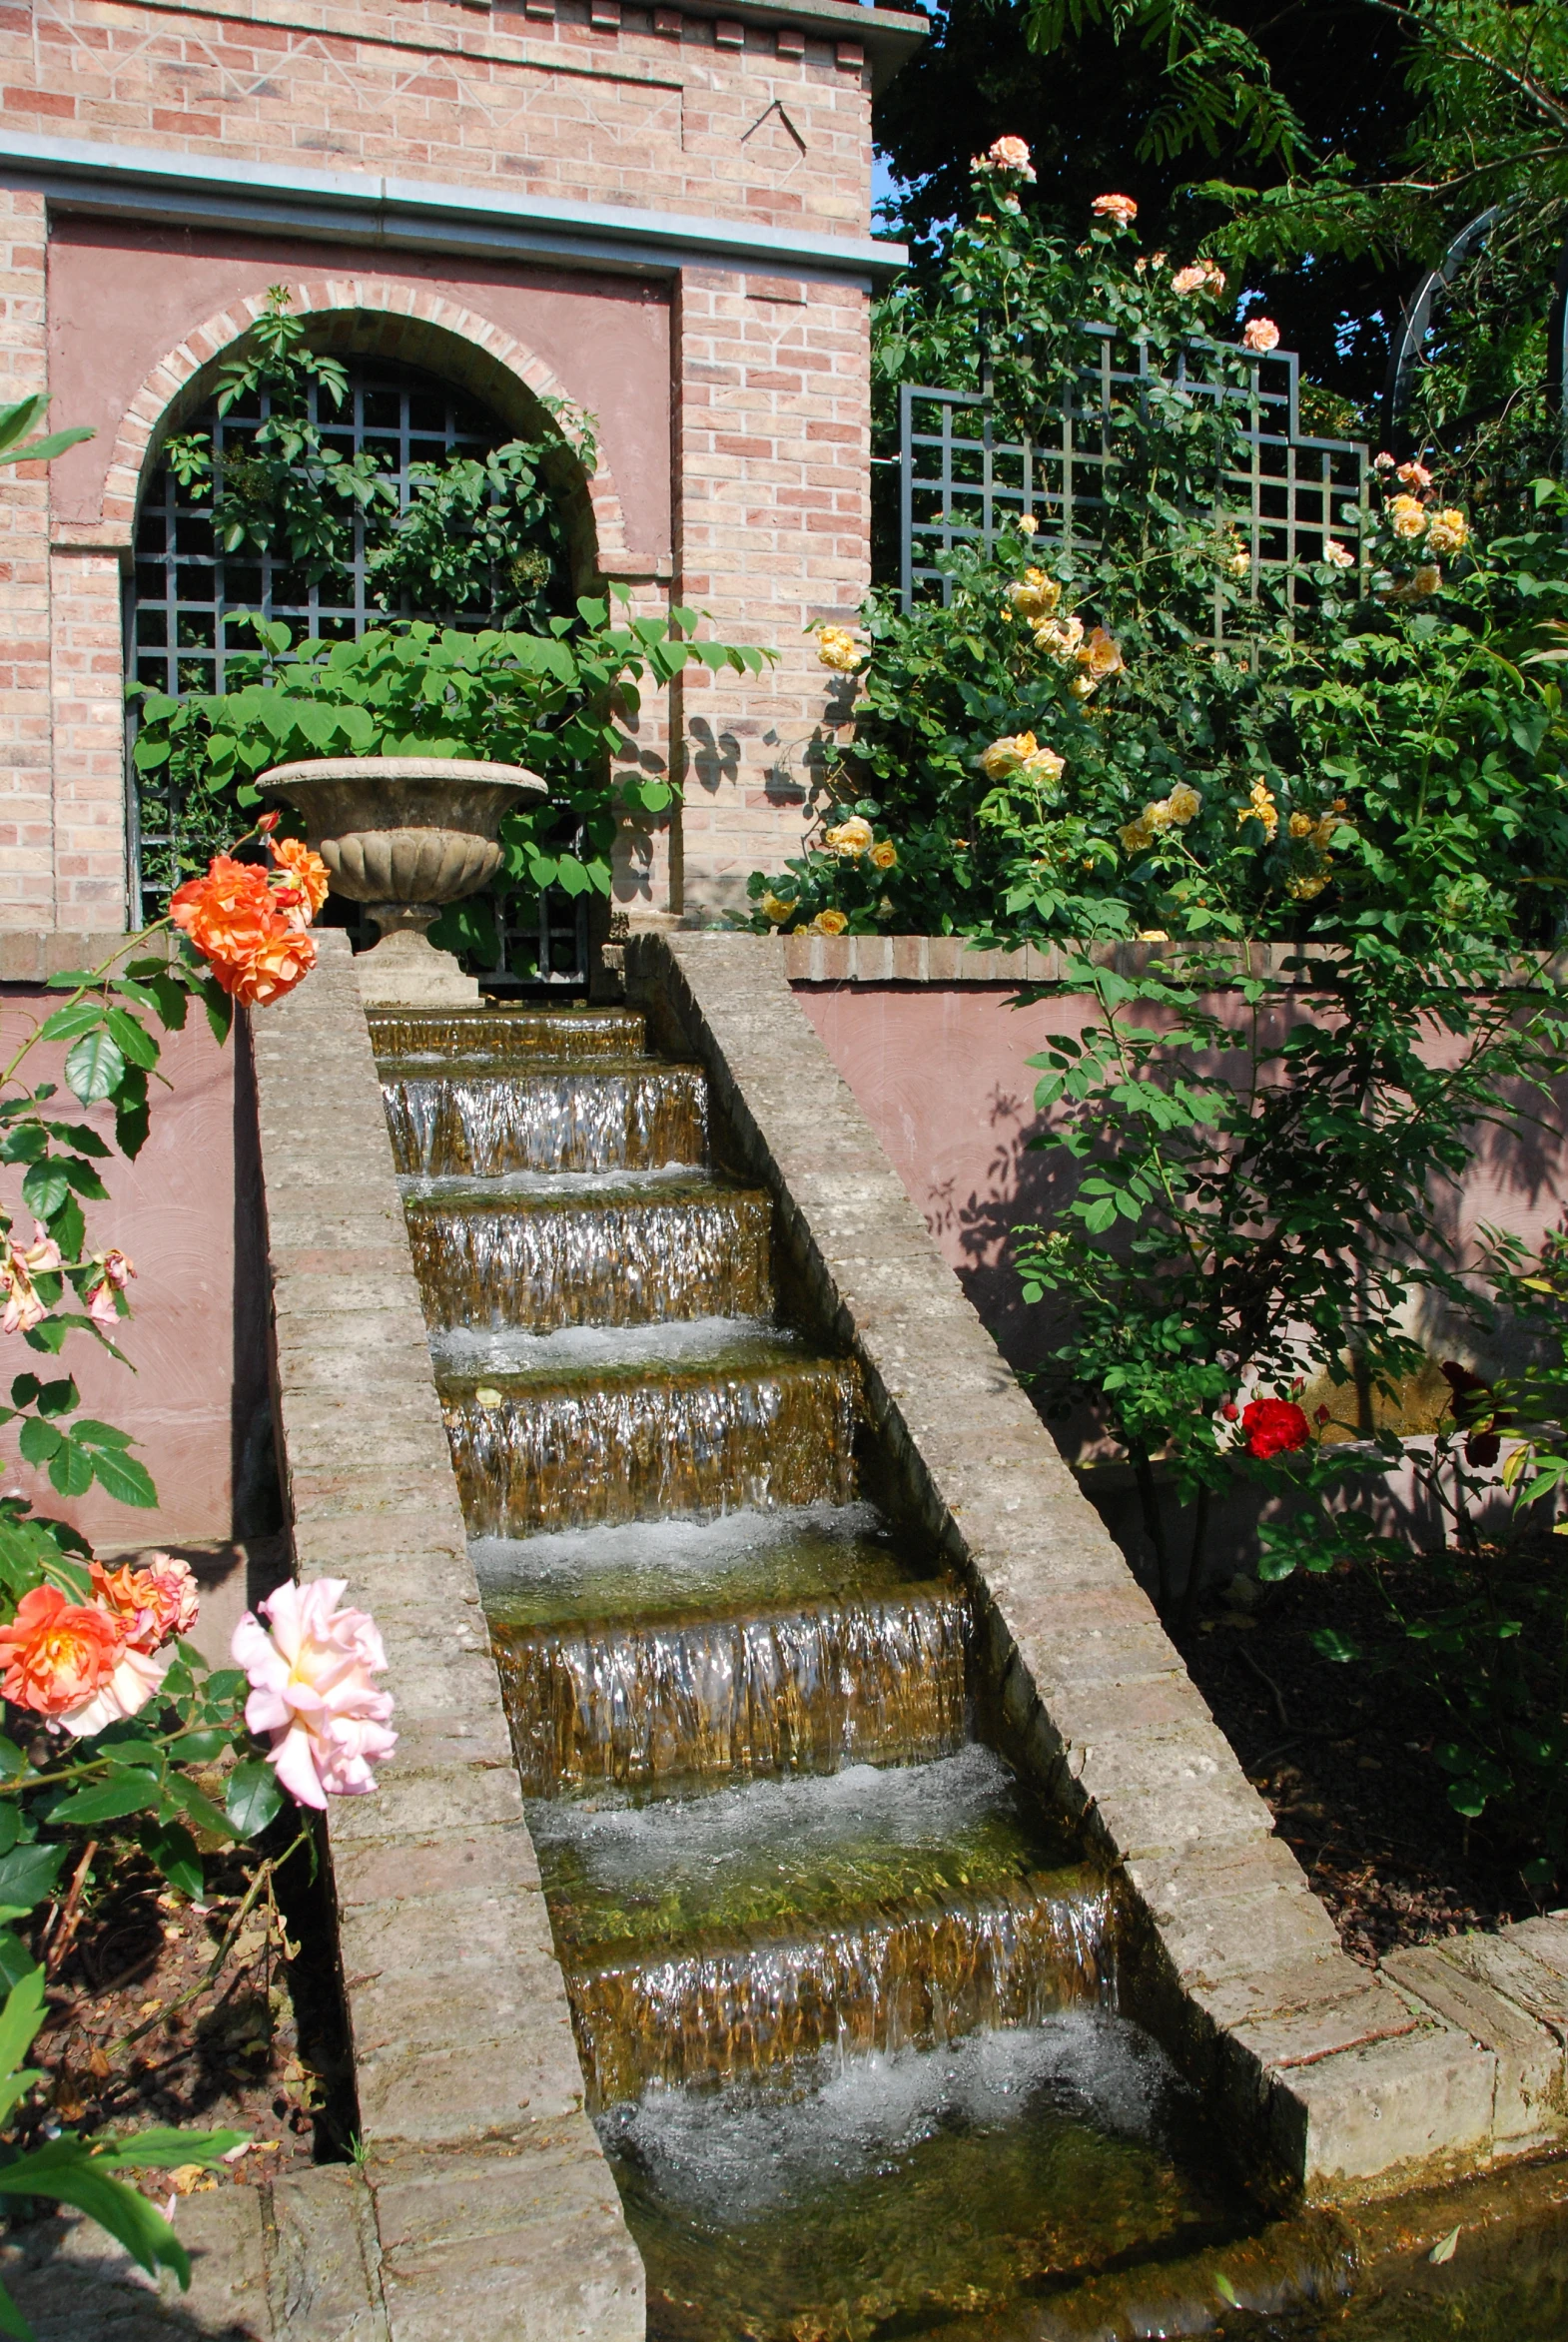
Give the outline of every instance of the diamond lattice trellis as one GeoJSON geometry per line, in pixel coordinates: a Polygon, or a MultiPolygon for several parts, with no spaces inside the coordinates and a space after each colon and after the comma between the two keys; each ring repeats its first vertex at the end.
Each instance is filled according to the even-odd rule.
{"type": "MultiPolygon", "coordinates": [[[[1114,415],[1140,396],[1153,377],[1147,346],[1121,347],[1104,331],[1098,365],[1084,369],[1032,438],[1012,439],[997,434],[989,394],[910,385],[900,387],[899,427],[901,589],[905,608],[934,593],[950,601],[951,586],[934,557],[965,543],[991,547],[1010,519],[1033,514],[1043,540],[1064,543],[1096,532],[1107,470],[1118,461],[1111,442],[1114,415]]],[[[1320,560],[1328,532],[1360,556],[1366,528],[1371,455],[1365,443],[1312,436],[1299,428],[1299,360],[1283,351],[1253,362],[1248,389],[1211,381],[1180,358],[1175,384],[1198,395],[1243,404],[1242,461],[1225,469],[1216,487],[1215,516],[1235,526],[1252,555],[1252,572],[1281,571],[1293,605],[1301,563],[1320,560]]],[[[1215,593],[1214,640],[1223,640],[1223,603],[1215,593]]]]}

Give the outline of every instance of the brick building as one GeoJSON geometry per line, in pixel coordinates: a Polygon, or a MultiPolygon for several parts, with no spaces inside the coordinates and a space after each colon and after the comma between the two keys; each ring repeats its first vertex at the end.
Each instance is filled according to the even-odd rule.
{"type": "Polygon", "coordinates": [[[124,697],[128,644],[202,643],[201,582],[181,579],[179,516],[149,516],[163,438],[202,414],[219,368],[277,283],[287,285],[317,344],[351,360],[367,410],[439,429],[442,392],[510,429],[539,427],[551,393],[595,416],[601,459],[582,499],[580,580],[618,580],[645,610],[677,600],[707,609],[717,633],[782,653],[763,681],[694,676],[645,727],[639,753],[682,769],[686,803],[674,827],[626,858],[619,889],[626,904],[695,915],[743,894],[746,871],[799,836],[807,748],[832,699],[804,627],[854,613],[868,579],[868,305],[897,251],[870,241],[870,96],[923,37],[923,18],[822,0],[687,0],[665,9],[589,0],[14,0],[0,7],[4,260],[3,398],[49,390],[51,424],[90,423],[97,435],[55,463],[0,477],[4,759],[0,772],[0,926],[114,930],[135,906],[135,810],[127,805],[124,697]]]}

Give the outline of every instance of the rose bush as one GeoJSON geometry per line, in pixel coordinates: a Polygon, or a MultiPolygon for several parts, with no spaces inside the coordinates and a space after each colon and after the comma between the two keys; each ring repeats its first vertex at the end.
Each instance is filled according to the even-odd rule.
{"type": "Polygon", "coordinates": [[[806,753],[821,819],[800,856],[750,879],[754,929],[968,934],[980,941],[1345,937],[1364,931],[1549,944],[1568,886],[1568,722],[1558,681],[1568,639],[1568,557],[1558,488],[1542,486],[1540,528],[1486,541],[1425,466],[1380,458],[1365,502],[1330,496],[1320,532],[1298,531],[1289,568],[1262,566],[1250,513],[1216,505],[1214,483],[1240,458],[1259,371],[1279,339],[1270,321],[1252,318],[1236,345],[1225,338],[1224,273],[1204,258],[1138,253],[1126,199],[1105,196],[1076,249],[1047,233],[1017,199],[1025,179],[991,151],[977,174],[975,217],[955,232],[941,270],[904,278],[879,309],[877,361],[884,409],[898,381],[990,388],[999,432],[1033,431],[1105,352],[1147,351],[1149,370],[1115,395],[1101,505],[1057,538],[1049,501],[1005,528],[990,552],[971,546],[939,557],[948,595],[905,609],[891,588],[873,593],[857,631],[823,630],[820,655],[845,678],[806,753]],[[869,826],[885,860],[842,856],[825,842],[851,818],[869,826]],[[1198,399],[1180,381],[1183,361],[1230,395],[1198,399]]]}
{"type": "MultiPolygon", "coordinates": [[[[43,2017],[42,1920],[72,1856],[78,1896],[134,1845],[183,1896],[200,1897],[204,1871],[197,1833],[234,1844],[255,1841],[294,1800],[306,1808],[375,1789],[374,1765],[392,1752],[391,1696],[368,1681],[386,1666],[373,1625],[362,1613],[337,1613],[337,1582],[275,1595],[271,1637],[250,1617],[235,1638],[235,1667],[212,1670],[190,1641],[200,1607],[190,1566],[169,1554],[107,1567],[65,1522],[40,1516],[15,1492],[0,1497],[0,2117],[13,2124],[36,2075],[20,2062],[43,2017]]],[[[194,999],[223,1040],[236,1003],[264,1009],[303,982],[315,961],[310,926],[327,893],[326,867],[307,847],[277,837],[275,816],[177,891],[167,923],[128,939],[104,967],[51,980],[67,997],[24,1038],[0,1074],[0,1170],[18,1180],[19,1193],[0,1192],[0,1334],[51,1358],[75,1335],[117,1355],[135,1269],[122,1247],[89,1243],[83,1203],[109,1200],[98,1167],[111,1148],[92,1123],[71,1118],[51,1081],[28,1081],[28,1059],[42,1044],[65,1044],[64,1082],[79,1108],[110,1107],[119,1151],[134,1159],[148,1135],[148,1082],[161,1057],[154,1027],[179,1031],[194,999]]],[[[0,2196],[50,2196],[92,2212],[151,2270],[166,2264],[188,2283],[189,2263],[166,2219],[113,2176],[122,2168],[209,2162],[243,2141],[237,2133],[142,2132],[120,2140],[65,2131],[0,2163],[0,2196]]],[[[98,1482],[112,1498],[143,1509],[156,1503],[155,1486],[125,1432],[81,1416],[74,1377],[15,1374],[0,1423],[14,1427],[19,1455],[68,1497],[98,1482]]],[[[0,2289],[0,2332],[27,2332],[0,2289]]],[[[305,1839],[262,1865],[275,1870],[305,1839]]]]}

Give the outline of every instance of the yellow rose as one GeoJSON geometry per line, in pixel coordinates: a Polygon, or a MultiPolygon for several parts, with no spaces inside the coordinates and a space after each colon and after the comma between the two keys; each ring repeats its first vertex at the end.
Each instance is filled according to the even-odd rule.
{"type": "Polygon", "coordinates": [[[1080,663],[1097,683],[1125,670],[1125,661],[1118,645],[1103,626],[1096,626],[1080,646],[1076,654],[1080,663]]]}
{"type": "Polygon", "coordinates": [[[859,667],[863,654],[853,635],[846,629],[826,624],[818,631],[818,658],[823,666],[837,672],[852,673],[859,667]]]}
{"type": "Polygon", "coordinates": [[[1428,516],[1425,508],[1416,496],[1404,492],[1391,499],[1387,509],[1390,524],[1395,534],[1405,540],[1413,539],[1424,533],[1428,525],[1428,516]]]}
{"type": "Polygon", "coordinates": [[[1302,812],[1295,812],[1289,817],[1288,828],[1289,835],[1294,838],[1301,838],[1309,835],[1313,827],[1312,818],[1302,812]]]}
{"type": "Polygon", "coordinates": [[[1138,940],[1147,943],[1161,943],[1171,940],[1168,931],[1151,929],[1138,931],[1138,940]]]}
{"type": "Polygon", "coordinates": [[[1066,758],[1047,746],[1032,747],[1031,752],[1021,760],[1018,769],[1020,776],[1050,787],[1059,781],[1065,769],[1066,758]]]}
{"type": "Polygon", "coordinates": [[[1169,817],[1174,823],[1183,826],[1195,818],[1201,807],[1201,798],[1199,793],[1187,783],[1178,783],[1173,788],[1165,802],[1169,817]]]}
{"type": "Polygon", "coordinates": [[[759,898],[759,907],[771,924],[780,925],[793,916],[798,906],[794,900],[785,901],[768,891],[759,898]]]}
{"type": "Polygon", "coordinates": [[[1239,549],[1229,555],[1225,565],[1228,572],[1232,577],[1242,578],[1248,575],[1251,565],[1251,555],[1245,550],[1239,549]]]}
{"type": "Polygon", "coordinates": [[[869,858],[873,866],[881,870],[889,870],[897,865],[898,858],[897,849],[891,840],[884,840],[871,847],[869,858]]]}
{"type": "Polygon", "coordinates": [[[1023,578],[1007,587],[1007,599],[1015,611],[1032,623],[1051,616],[1061,599],[1061,585],[1038,567],[1030,567],[1023,578]]]}
{"type": "Polygon", "coordinates": [[[1015,524],[1020,532],[1031,537],[1037,532],[1039,525],[1038,519],[1031,513],[1026,512],[1019,517],[1015,524]]]}
{"type": "Polygon", "coordinates": [[[1081,620],[1075,615],[1063,620],[1048,620],[1035,628],[1035,646],[1066,664],[1075,663],[1084,637],[1084,628],[1081,620]]]}
{"type": "Polygon", "coordinates": [[[1277,807],[1272,793],[1262,781],[1252,784],[1249,804],[1237,813],[1238,827],[1250,820],[1256,820],[1263,830],[1265,842],[1271,842],[1276,834],[1278,823],[1277,807]]]}
{"type": "Polygon", "coordinates": [[[1327,868],[1310,877],[1291,878],[1287,883],[1287,893],[1294,899],[1300,901],[1310,901],[1322,892],[1330,882],[1330,874],[1327,868]]]}
{"type": "Polygon", "coordinates": [[[1124,850],[1130,854],[1141,852],[1153,844],[1159,825],[1155,818],[1157,808],[1148,804],[1141,815],[1120,829],[1119,834],[1124,850]]]}
{"type": "Polygon", "coordinates": [[[824,843],[829,850],[843,859],[854,859],[866,853],[873,844],[874,832],[870,823],[860,816],[850,816],[842,823],[828,829],[825,833],[824,843]]]}
{"type": "Polygon", "coordinates": [[[839,910],[829,909],[818,913],[809,924],[805,932],[827,936],[838,936],[846,931],[849,923],[846,915],[839,910]]]}
{"type": "Polygon", "coordinates": [[[1428,530],[1427,543],[1432,552],[1443,554],[1455,554],[1462,550],[1468,539],[1469,523],[1464,513],[1458,508],[1442,508],[1431,517],[1428,530]]]}
{"type": "Polygon", "coordinates": [[[1005,778],[1036,753],[1037,744],[1034,732],[1025,732],[1015,736],[1004,736],[995,740],[983,751],[979,760],[982,768],[988,778],[998,780],[1005,778]]]}

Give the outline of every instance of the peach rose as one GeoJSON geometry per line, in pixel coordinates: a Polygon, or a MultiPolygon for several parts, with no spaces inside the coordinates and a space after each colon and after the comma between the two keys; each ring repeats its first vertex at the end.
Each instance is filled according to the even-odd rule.
{"type": "Polygon", "coordinates": [[[302,924],[309,924],[320,912],[327,899],[330,888],[330,874],[325,861],[302,841],[271,837],[268,843],[276,864],[287,874],[304,898],[306,916],[302,924]]]}
{"type": "Polygon", "coordinates": [[[1119,646],[1103,626],[1096,626],[1077,650],[1077,660],[1096,684],[1125,670],[1125,662],[1119,646]]]}
{"type": "Polygon", "coordinates": [[[1105,194],[1094,199],[1091,208],[1094,215],[1113,219],[1120,228],[1127,228],[1137,219],[1139,207],[1135,200],[1123,194],[1105,194]]]}
{"type": "Polygon", "coordinates": [[[1397,466],[1396,477],[1409,488],[1425,490],[1433,485],[1433,476],[1429,469],[1416,460],[1411,460],[1397,466]]]}
{"type": "Polygon", "coordinates": [[[121,1656],[122,1644],[113,1621],[98,1604],[72,1604],[58,1588],[46,1585],[32,1589],[21,1600],[12,1619],[0,1627],[0,1696],[37,1715],[56,1720],[79,1708],[110,1679],[121,1656]]]}
{"type": "Polygon", "coordinates": [[[372,1765],[392,1755],[397,1736],[386,1727],[393,1705],[391,1694],[377,1690],[372,1679],[388,1668],[381,1637],[368,1613],[340,1606],[347,1582],[321,1578],[305,1585],[286,1584],[258,1607],[270,1626],[248,1611],[235,1629],[231,1652],[253,1685],[245,1717],[251,1732],[272,1738],[269,1756],[280,1781],[300,1803],[322,1811],[331,1795],[367,1794],[377,1787],[372,1765]]]}
{"type": "Polygon", "coordinates": [[[159,1689],[171,1661],[169,1656],[155,1656],[129,1645],[121,1646],[113,1669],[87,1700],[56,1718],[59,1727],[81,1737],[90,1737],[140,1712],[159,1689]]]}
{"type": "Polygon", "coordinates": [[[158,1551],[142,1567],[126,1564],[112,1570],[95,1561],[90,1565],[96,1599],[116,1623],[126,1646],[149,1655],[170,1638],[188,1634],[197,1622],[200,1607],[199,1590],[188,1562],[158,1551]]]}
{"type": "Polygon", "coordinates": [[[1279,329],[1272,320],[1265,318],[1256,318],[1247,321],[1242,333],[1242,345],[1250,354],[1263,355],[1270,353],[1278,347],[1280,339],[1279,329]]]}

